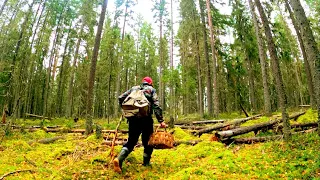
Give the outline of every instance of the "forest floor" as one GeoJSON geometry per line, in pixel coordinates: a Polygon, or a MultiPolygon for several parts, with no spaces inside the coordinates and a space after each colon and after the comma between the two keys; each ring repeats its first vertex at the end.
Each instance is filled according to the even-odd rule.
{"type": "MultiPolygon", "coordinates": [[[[5,175],[5,179],[197,179],[311,179],[320,179],[320,137],[315,133],[293,135],[292,140],[287,143],[281,140],[247,145],[226,145],[219,142],[210,142],[211,134],[205,134],[200,137],[195,137],[179,128],[175,128],[174,135],[176,140],[194,140],[199,139],[204,140],[195,146],[187,145],[180,145],[172,149],[162,150],[154,150],[152,160],[152,167],[146,167],[142,166],[143,147],[137,147],[126,160],[123,166],[123,174],[114,173],[112,166],[104,166],[110,162],[110,147],[102,145],[103,138],[97,139],[95,135],[87,136],[79,134],[48,133],[40,129],[34,132],[22,131],[12,131],[4,135],[2,126],[0,133],[0,178],[5,175]],[[35,140],[63,136],[64,138],[48,144],[42,144],[35,140]]],[[[51,121],[46,121],[41,125],[51,125],[64,124],[65,128],[70,128],[78,124],[83,126],[85,122],[81,120],[74,124],[73,120],[61,119],[55,119],[51,121]]],[[[309,110],[306,114],[298,118],[297,122],[316,121],[316,112],[309,110]]],[[[95,120],[105,129],[114,129],[116,125],[116,119],[109,124],[104,120],[95,120]]],[[[27,126],[34,125],[39,125],[40,120],[17,120],[16,124],[27,126]]],[[[126,129],[127,124],[123,121],[120,129],[126,129]]],[[[120,152],[121,146],[115,146],[115,152],[120,152]]]]}

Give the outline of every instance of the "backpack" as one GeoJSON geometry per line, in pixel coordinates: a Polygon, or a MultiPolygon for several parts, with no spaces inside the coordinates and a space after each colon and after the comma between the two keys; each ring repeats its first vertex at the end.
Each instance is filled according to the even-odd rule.
{"type": "Polygon", "coordinates": [[[149,115],[150,109],[150,104],[148,100],[145,96],[142,88],[138,88],[140,89],[134,89],[125,99],[122,104],[122,108],[124,117],[128,118],[129,117],[145,117],[149,115]]]}

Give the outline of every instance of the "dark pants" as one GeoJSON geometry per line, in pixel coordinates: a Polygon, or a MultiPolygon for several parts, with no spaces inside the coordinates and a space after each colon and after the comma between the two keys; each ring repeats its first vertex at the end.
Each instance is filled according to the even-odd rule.
{"type": "Polygon", "coordinates": [[[152,151],[153,153],[153,148],[149,146],[148,147],[148,142],[152,133],[153,133],[153,121],[152,117],[138,118],[134,118],[128,118],[129,126],[129,131],[128,142],[122,147],[124,147],[128,148],[129,152],[129,153],[133,151],[135,145],[137,144],[140,134],[142,134],[142,143],[144,147],[144,156],[147,157],[151,157],[152,151]]]}

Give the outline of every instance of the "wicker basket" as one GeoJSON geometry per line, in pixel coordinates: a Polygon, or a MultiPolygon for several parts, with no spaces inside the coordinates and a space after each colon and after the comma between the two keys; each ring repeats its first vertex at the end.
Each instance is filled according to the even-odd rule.
{"type": "Polygon", "coordinates": [[[174,144],[174,139],[173,135],[165,131],[166,132],[158,132],[158,127],[157,129],[151,136],[149,140],[148,145],[153,147],[155,149],[168,149],[173,148],[174,144]]]}

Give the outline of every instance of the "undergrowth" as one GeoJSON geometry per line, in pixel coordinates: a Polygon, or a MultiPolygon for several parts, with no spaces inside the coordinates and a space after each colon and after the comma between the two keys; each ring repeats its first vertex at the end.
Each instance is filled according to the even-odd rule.
{"type": "MultiPolygon", "coordinates": [[[[219,142],[210,142],[211,134],[203,134],[200,138],[194,136],[179,128],[175,128],[173,132],[175,140],[203,140],[194,146],[182,144],[172,149],[160,150],[154,150],[153,156],[151,160],[152,167],[142,167],[143,147],[136,147],[123,164],[123,174],[118,174],[113,172],[112,165],[107,165],[110,161],[110,147],[101,145],[102,139],[96,139],[95,135],[85,136],[77,134],[47,133],[40,129],[35,132],[21,132],[13,131],[10,136],[3,136],[0,146],[0,177],[6,173],[13,172],[19,170],[33,170],[33,172],[21,172],[13,174],[7,176],[6,179],[170,179],[174,180],[179,179],[280,179],[320,179],[320,156],[319,152],[320,142],[320,137],[315,133],[293,135],[291,142],[273,141],[248,145],[231,145],[227,146],[219,142]],[[45,138],[51,138],[56,136],[62,136],[66,137],[49,144],[41,144],[36,141],[45,138]]],[[[314,111],[310,110],[304,115],[297,119],[297,122],[305,122],[314,121],[314,111]]],[[[116,126],[118,120],[114,120],[106,127],[105,120],[94,121],[105,129],[111,129],[116,126]]],[[[47,125],[54,125],[71,120],[58,120],[46,121],[47,125]]],[[[79,120],[76,124],[74,121],[72,125],[84,125],[84,120],[79,120]]],[[[263,118],[254,122],[254,123],[267,121],[270,118],[263,118]]],[[[123,121],[120,129],[126,129],[127,124],[123,121]]],[[[115,146],[115,152],[117,153],[121,150],[121,146],[115,146]]],[[[24,121],[25,126],[29,126],[28,122],[24,121]]],[[[30,121],[36,125],[35,121],[30,121]]]]}

